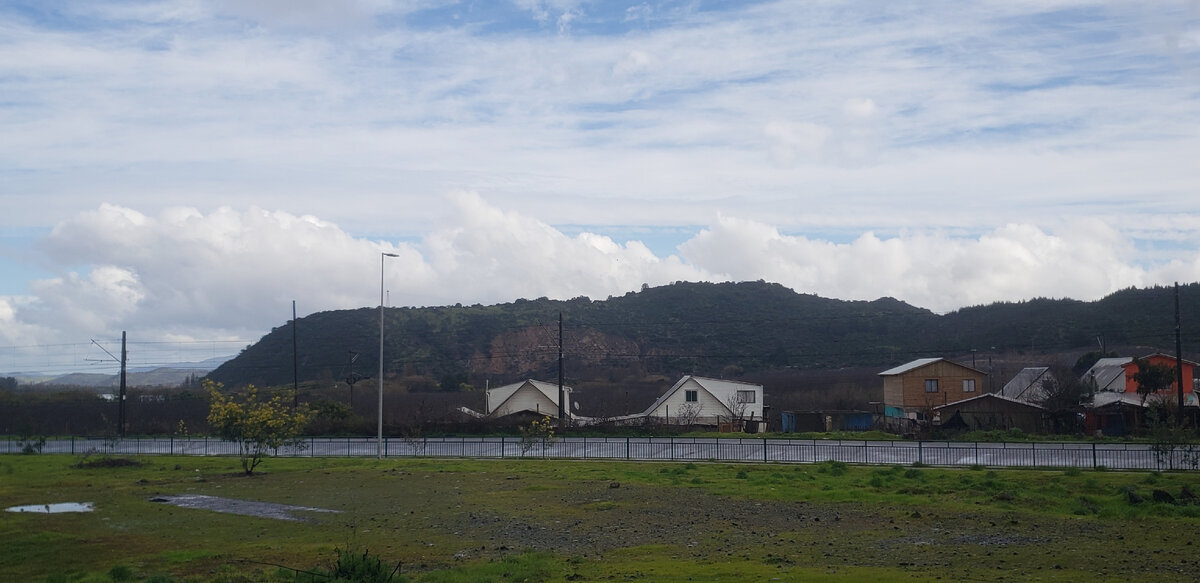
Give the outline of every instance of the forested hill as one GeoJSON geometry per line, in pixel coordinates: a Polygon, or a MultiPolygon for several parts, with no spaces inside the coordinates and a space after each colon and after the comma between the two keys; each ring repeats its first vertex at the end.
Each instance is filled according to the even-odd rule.
{"type": "MultiPolygon", "coordinates": [[[[1026,351],[1040,353],[1097,350],[1099,336],[1110,350],[1131,346],[1174,352],[1174,288],[1127,289],[1095,302],[1045,299],[971,307],[942,316],[888,297],[872,301],[844,301],[797,293],[776,283],[679,283],[602,300],[519,300],[509,304],[385,309],[385,376],[420,384],[508,382],[525,378],[556,378],[560,313],[563,321],[563,352],[572,378],[616,380],[654,374],[722,374],[786,368],[836,368],[854,366],[887,366],[929,356],[961,356],[975,350],[982,352],[1026,351]]],[[[367,377],[377,376],[380,332],[378,307],[316,313],[297,321],[296,363],[299,379],[341,381],[352,373],[367,377]]],[[[227,385],[291,383],[293,376],[293,331],[291,322],[276,329],[209,375],[227,385]]],[[[1191,356],[1200,338],[1200,283],[1180,287],[1185,348],[1191,356]]]]}

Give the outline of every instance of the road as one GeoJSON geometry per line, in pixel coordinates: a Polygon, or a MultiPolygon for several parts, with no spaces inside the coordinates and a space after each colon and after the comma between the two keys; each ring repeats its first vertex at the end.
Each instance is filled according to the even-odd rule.
{"type": "MultiPolygon", "coordinates": [[[[1009,468],[1103,468],[1121,470],[1197,469],[1200,446],[1184,446],[1159,456],[1149,444],[1034,442],[1007,443],[820,440],[743,438],[681,438],[655,437],[561,438],[550,443],[524,442],[515,437],[449,437],[441,438],[386,438],[382,447],[387,458],[421,457],[610,459],[614,460],[809,463],[833,460],[849,463],[876,465],[981,466],[1009,468]]],[[[237,445],[214,438],[172,438],[168,437],[112,439],[78,438],[49,439],[42,447],[42,453],[72,454],[173,455],[237,455],[237,445]]],[[[301,447],[282,447],[272,455],[312,457],[375,457],[380,447],[375,438],[305,438],[301,447]]],[[[22,443],[10,439],[3,450],[9,453],[20,453],[22,443]]]]}

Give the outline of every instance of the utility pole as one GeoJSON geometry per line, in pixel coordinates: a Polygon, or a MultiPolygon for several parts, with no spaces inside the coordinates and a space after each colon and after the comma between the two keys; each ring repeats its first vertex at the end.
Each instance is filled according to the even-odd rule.
{"type": "Polygon", "coordinates": [[[298,408],[298,357],[297,334],[297,328],[298,324],[296,314],[296,301],[293,299],[292,304],[293,317],[292,321],[293,343],[293,384],[294,388],[293,409],[298,408]]]}
{"type": "Polygon", "coordinates": [[[118,413],[118,422],[117,433],[119,437],[125,437],[125,426],[126,422],[125,409],[127,382],[127,345],[126,341],[127,337],[126,331],[122,331],[121,350],[120,358],[115,356],[94,339],[90,341],[103,351],[113,360],[119,363],[120,367],[119,378],[118,413]]]}
{"type": "Polygon", "coordinates": [[[1184,418],[1184,383],[1181,337],[1180,295],[1178,282],[1175,282],[1175,330],[1176,352],[1177,395],[1178,399],[1178,421],[1179,427],[1183,427],[1185,423],[1184,418]]]}
{"type": "Polygon", "coordinates": [[[119,384],[120,382],[119,395],[119,409],[118,434],[121,438],[125,436],[126,416],[125,412],[126,400],[127,378],[126,372],[127,368],[127,354],[126,331],[122,331],[122,337],[119,384]]]}
{"type": "Polygon", "coordinates": [[[563,338],[563,319],[561,310],[559,314],[558,331],[559,335],[558,350],[558,413],[560,428],[565,427],[567,411],[565,407],[564,373],[563,338]]]}

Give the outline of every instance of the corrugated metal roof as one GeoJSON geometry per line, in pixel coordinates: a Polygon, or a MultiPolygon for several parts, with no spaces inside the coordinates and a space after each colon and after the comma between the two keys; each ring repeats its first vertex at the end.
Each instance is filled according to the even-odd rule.
{"type": "Polygon", "coordinates": [[[996,399],[1038,409],[1045,409],[1039,405],[1027,401],[1006,397],[997,393],[984,393],[973,397],[934,407],[934,410],[957,406],[973,401],[984,399],[996,399]]]}
{"type": "Polygon", "coordinates": [[[1027,367],[1022,370],[1002,388],[999,394],[1007,398],[1030,402],[1038,402],[1045,398],[1043,384],[1050,367],[1027,367]]]}
{"type": "MultiPolygon", "coordinates": [[[[530,379],[523,381],[490,389],[488,389],[486,401],[489,415],[498,409],[520,389],[528,384],[543,394],[554,404],[558,405],[558,383],[549,383],[530,379]]],[[[564,386],[564,392],[571,392],[572,388],[564,386]]]]}
{"type": "Polygon", "coordinates": [[[690,380],[695,382],[702,388],[724,405],[725,401],[720,397],[724,395],[735,394],[736,389],[749,390],[755,389],[762,390],[762,385],[735,381],[715,379],[690,375],[685,375],[653,403],[642,415],[648,415],[656,409],[690,380]]]}
{"type": "Polygon", "coordinates": [[[930,358],[918,359],[883,372],[879,373],[880,376],[889,376],[902,374],[945,359],[939,357],[937,358],[930,358]]]}
{"type": "Polygon", "coordinates": [[[1108,391],[1125,392],[1125,372],[1124,365],[1133,361],[1132,357],[1116,357],[1114,358],[1101,358],[1080,378],[1084,382],[1094,381],[1098,391],[1108,391]]]}

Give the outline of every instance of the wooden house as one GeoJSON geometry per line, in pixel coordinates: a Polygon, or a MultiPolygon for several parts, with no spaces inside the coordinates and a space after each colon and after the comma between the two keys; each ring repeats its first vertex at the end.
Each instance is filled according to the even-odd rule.
{"type": "Polygon", "coordinates": [[[883,380],[883,402],[885,406],[901,409],[909,416],[930,415],[935,407],[970,398],[982,394],[987,374],[971,367],[940,358],[927,358],[917,360],[879,373],[883,380]]]}

